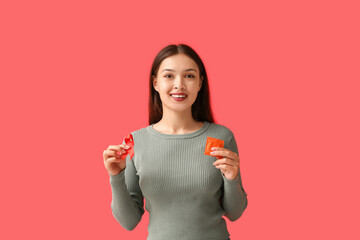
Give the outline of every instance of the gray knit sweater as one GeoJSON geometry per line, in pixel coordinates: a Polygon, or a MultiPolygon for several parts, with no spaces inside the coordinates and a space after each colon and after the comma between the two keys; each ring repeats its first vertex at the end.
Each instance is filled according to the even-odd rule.
{"type": "Polygon", "coordinates": [[[230,236],[225,219],[221,216],[225,215],[231,222],[239,219],[247,206],[247,195],[242,184],[240,171],[235,179],[229,181],[212,163],[217,160],[216,157],[204,155],[207,136],[224,140],[224,147],[238,154],[237,144],[234,135],[230,129],[225,126],[205,121],[203,126],[195,132],[175,135],[160,133],[153,128],[153,124],[132,132],[134,143],[134,155],[130,162],[130,154],[126,158],[126,168],[116,176],[109,175],[112,194],[111,208],[113,215],[122,227],[130,231],[134,229],[140,221],[144,212],[144,197],[146,201],[145,209],[149,212],[148,240],[225,240],[230,236]]]}

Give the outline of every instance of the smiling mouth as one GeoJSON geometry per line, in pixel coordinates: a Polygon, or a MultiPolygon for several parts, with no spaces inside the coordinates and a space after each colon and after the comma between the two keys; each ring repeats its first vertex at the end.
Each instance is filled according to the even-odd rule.
{"type": "Polygon", "coordinates": [[[170,94],[170,95],[174,100],[179,101],[183,101],[186,97],[187,99],[187,95],[182,95],[170,94]]]}

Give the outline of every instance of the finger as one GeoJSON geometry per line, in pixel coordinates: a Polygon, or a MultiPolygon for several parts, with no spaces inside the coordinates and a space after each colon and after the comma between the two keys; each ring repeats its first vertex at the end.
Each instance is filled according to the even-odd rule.
{"type": "Polygon", "coordinates": [[[228,171],[236,167],[230,165],[224,164],[220,164],[215,166],[215,167],[219,169],[227,170],[228,171]]]}
{"type": "Polygon", "coordinates": [[[124,149],[126,150],[130,148],[130,146],[126,147],[128,145],[124,144],[120,144],[122,145],[110,145],[108,148],[108,150],[120,151],[120,150],[124,149]]]}
{"type": "MultiPolygon", "coordinates": [[[[130,149],[130,146],[125,145],[127,144],[122,144],[120,145],[110,145],[107,150],[113,151],[117,153],[118,152],[119,152],[118,154],[122,153],[126,153],[127,150],[130,149]]],[[[111,156],[115,156],[114,154],[110,154],[112,155],[108,155],[111,156]]]]}
{"type": "Polygon", "coordinates": [[[215,161],[213,164],[215,167],[220,165],[224,165],[237,168],[239,167],[237,165],[230,162],[216,163],[215,161]]]}
{"type": "Polygon", "coordinates": [[[110,156],[114,156],[118,155],[122,153],[124,153],[127,151],[122,149],[118,151],[116,150],[105,150],[104,153],[104,157],[106,157],[106,158],[110,156]]]}
{"type": "Polygon", "coordinates": [[[234,159],[238,158],[237,157],[236,153],[233,152],[227,149],[223,150],[213,150],[210,154],[214,156],[222,156],[234,159]]]}
{"type": "Polygon", "coordinates": [[[104,153],[104,159],[106,159],[110,157],[115,157],[120,158],[122,154],[126,153],[126,150],[122,150],[124,149],[121,150],[117,152],[116,150],[105,150],[104,153]]]}
{"type": "Polygon", "coordinates": [[[224,165],[237,166],[235,161],[231,159],[227,158],[223,158],[216,160],[213,164],[214,166],[224,164],[224,165]]]}
{"type": "Polygon", "coordinates": [[[224,170],[229,168],[231,166],[224,164],[221,164],[214,166],[219,169],[223,169],[224,170]]]}
{"type": "Polygon", "coordinates": [[[228,149],[221,147],[212,147],[211,149],[212,151],[219,150],[228,150],[228,149]]]}
{"type": "Polygon", "coordinates": [[[104,163],[106,161],[108,157],[112,154],[113,151],[105,150],[103,151],[103,155],[104,163]]]}
{"type": "Polygon", "coordinates": [[[111,162],[109,163],[116,162],[120,162],[121,160],[115,157],[111,157],[107,159],[107,162],[111,162]]]}

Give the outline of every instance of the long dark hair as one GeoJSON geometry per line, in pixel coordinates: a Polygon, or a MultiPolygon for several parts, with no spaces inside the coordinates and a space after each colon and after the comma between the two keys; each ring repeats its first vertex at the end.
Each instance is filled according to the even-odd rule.
{"type": "Polygon", "coordinates": [[[157,73],[160,65],[165,58],[181,53],[185,54],[196,62],[198,66],[200,73],[199,72],[200,78],[203,76],[202,85],[200,90],[195,101],[192,106],[192,115],[195,120],[200,121],[207,121],[214,124],[210,102],[210,97],[208,80],[205,68],[203,63],[198,54],[189,46],[185,44],[180,44],[176,45],[172,44],[165,47],[158,53],[153,62],[151,69],[149,81],[149,125],[156,123],[161,120],[163,113],[162,104],[159,93],[154,89],[153,84],[153,76],[157,76],[157,73]]]}

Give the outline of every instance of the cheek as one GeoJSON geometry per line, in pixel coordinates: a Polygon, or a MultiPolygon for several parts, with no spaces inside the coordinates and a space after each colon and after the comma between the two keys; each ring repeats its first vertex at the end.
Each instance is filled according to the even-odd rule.
{"type": "Polygon", "coordinates": [[[170,90],[171,89],[171,85],[168,83],[163,83],[158,87],[163,91],[161,92],[166,92],[170,90]]]}
{"type": "Polygon", "coordinates": [[[158,89],[160,94],[167,94],[167,93],[169,90],[168,86],[164,84],[160,84],[162,85],[158,85],[158,89]]]}

